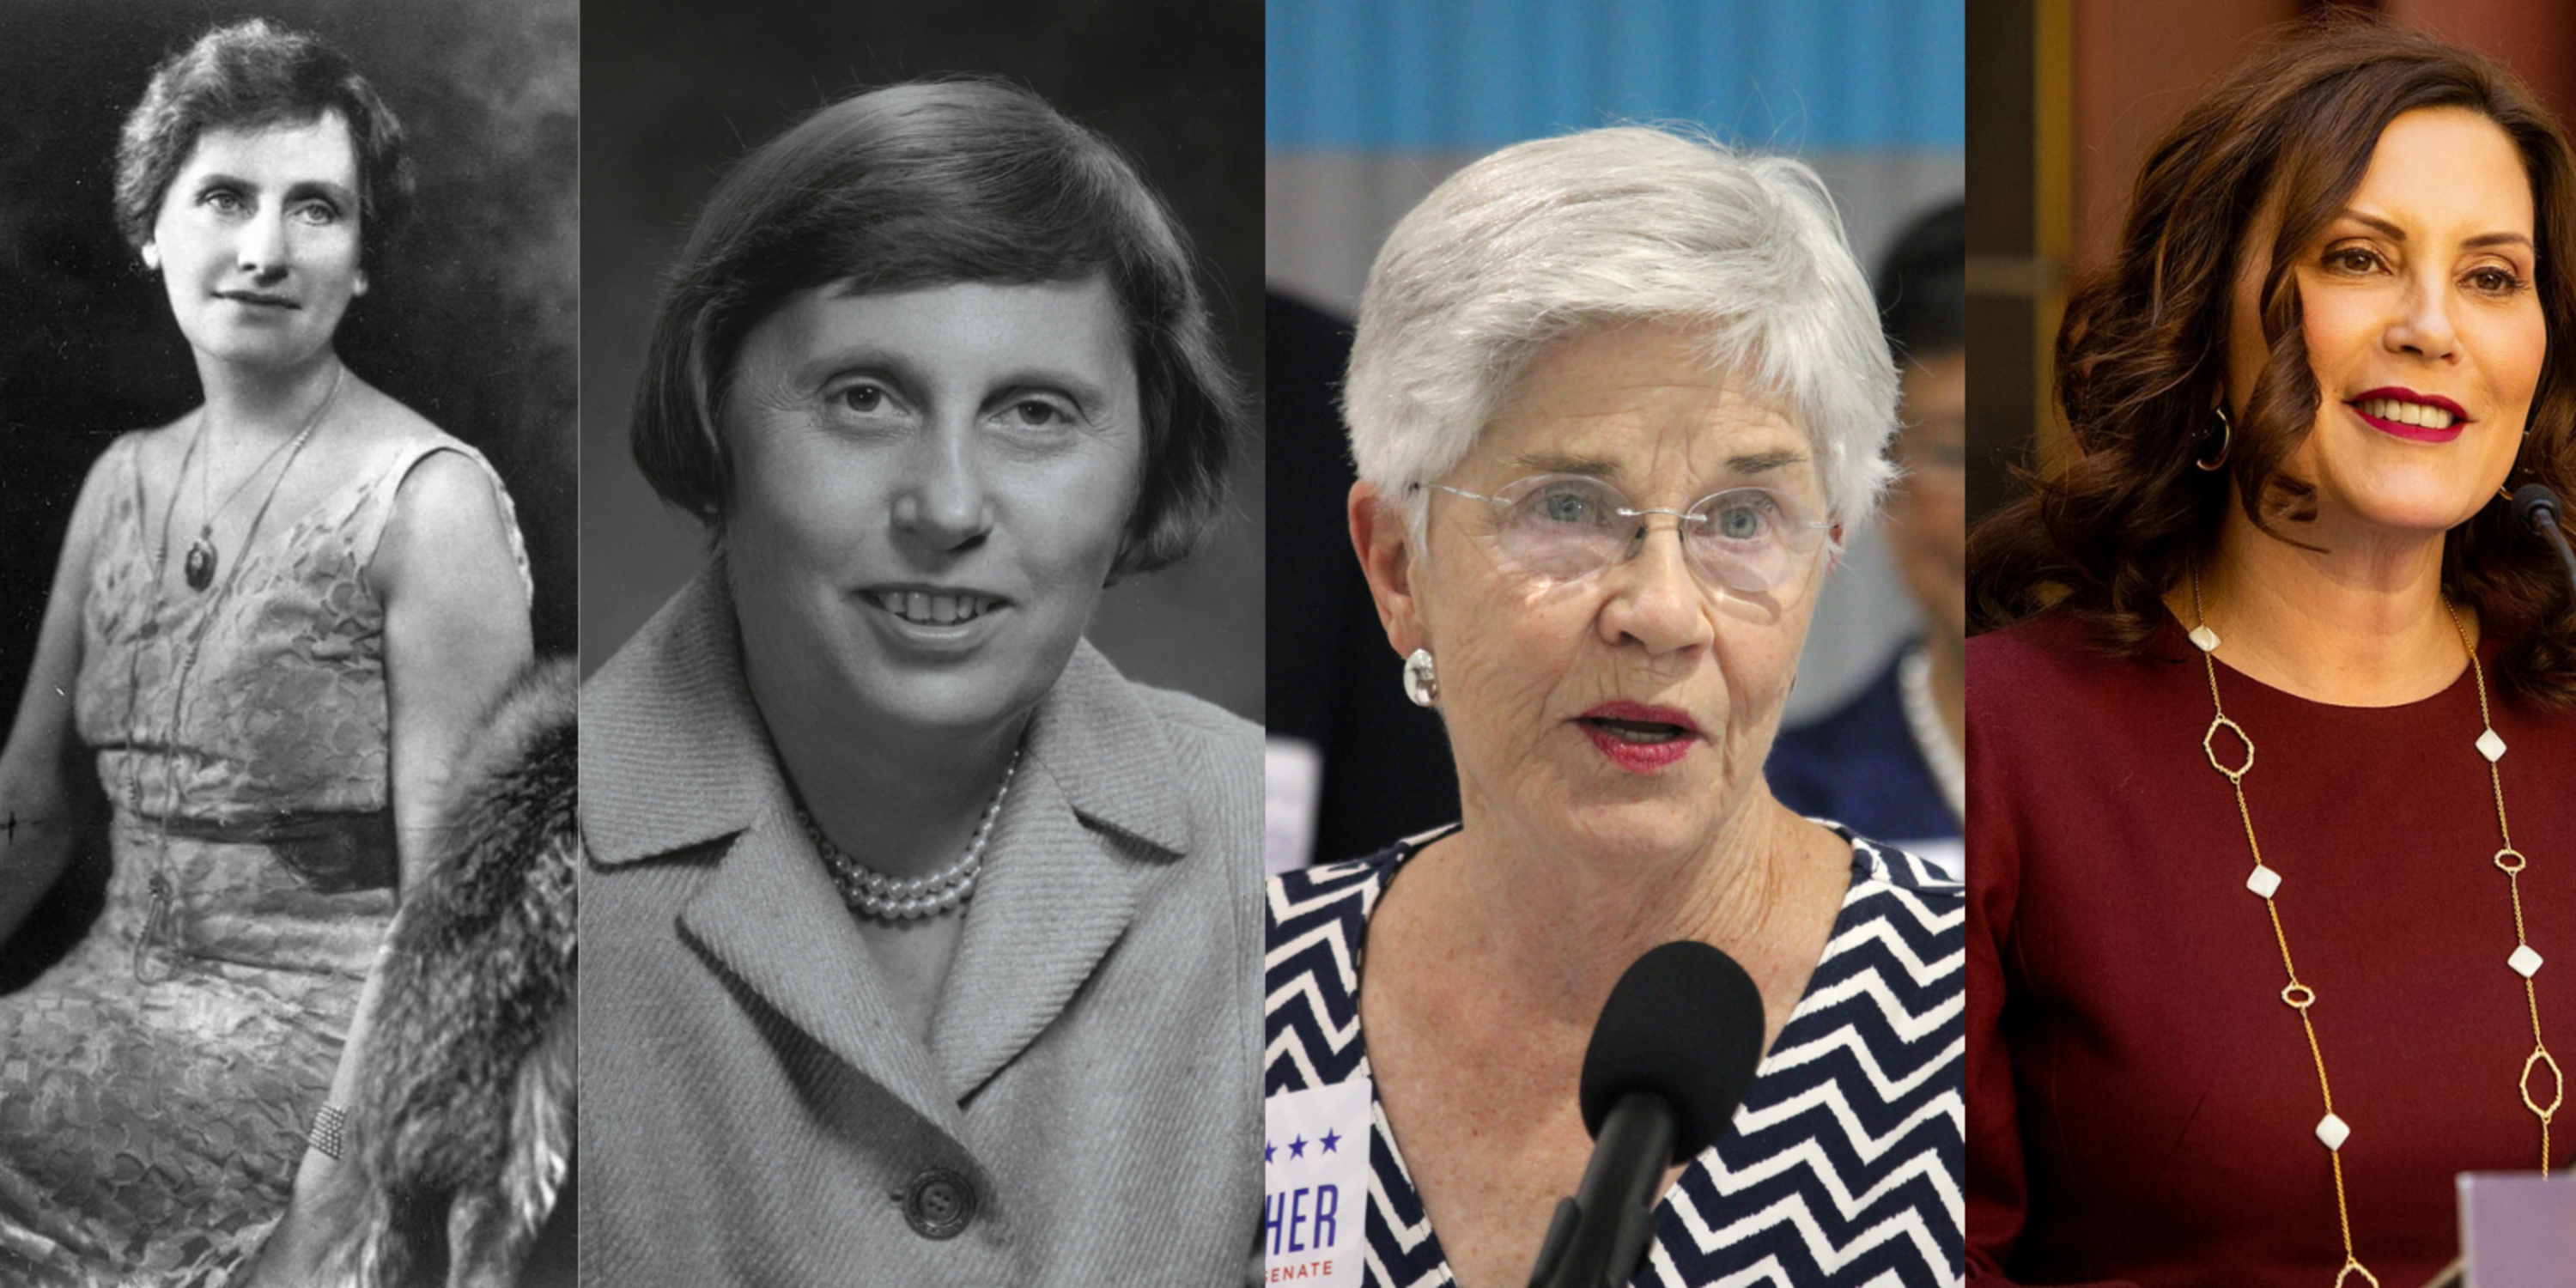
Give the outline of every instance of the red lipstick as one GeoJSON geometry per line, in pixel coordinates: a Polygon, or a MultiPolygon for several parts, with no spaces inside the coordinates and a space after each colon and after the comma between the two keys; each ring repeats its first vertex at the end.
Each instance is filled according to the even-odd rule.
{"type": "Polygon", "coordinates": [[[2347,401],[2357,416],[2372,427],[2390,435],[2418,442],[2445,443],[2457,438],[2472,420],[2455,401],[2439,395],[2417,393],[2403,387],[2383,387],[2364,392],[2347,401]],[[2450,425],[2439,427],[2420,426],[2376,416],[2362,410],[2362,404],[2379,400],[2391,400],[2442,410],[2454,418],[2450,425]]]}
{"type": "Polygon", "coordinates": [[[1621,768],[1636,773],[1651,773],[1682,760],[1701,739],[1701,731],[1686,713],[1674,708],[1620,701],[1601,704],[1577,717],[1577,724],[1603,755],[1621,768]]]}

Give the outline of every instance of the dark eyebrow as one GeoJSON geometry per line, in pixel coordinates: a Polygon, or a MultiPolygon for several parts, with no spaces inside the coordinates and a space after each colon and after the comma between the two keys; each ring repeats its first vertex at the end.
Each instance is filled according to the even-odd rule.
{"type": "MultiPolygon", "coordinates": [[[[1512,460],[1513,465],[1534,473],[1563,474],[1615,481],[1623,472],[1619,466],[1608,461],[1543,452],[1517,454],[1512,460]]],[[[1805,452],[1792,449],[1779,449],[1729,457],[1725,463],[1726,472],[1735,476],[1757,475],[1807,463],[1809,458],[1805,452]]]]}
{"type": "Polygon", "coordinates": [[[1112,397],[1108,390],[1069,371],[1040,368],[1028,368],[1010,372],[992,384],[994,392],[989,401],[996,404],[1006,402],[1032,392],[1053,392],[1069,398],[1081,408],[1087,417],[1098,417],[1107,411],[1112,397]]]}
{"type": "Polygon", "coordinates": [[[289,186],[286,196],[289,201],[317,196],[345,206],[355,206],[354,194],[339,184],[326,181],[302,181],[289,186]]]}
{"type": "MultiPolygon", "coordinates": [[[[291,201],[319,196],[346,205],[354,205],[354,194],[340,184],[324,180],[303,180],[292,184],[286,189],[285,199],[291,201]]],[[[227,173],[211,171],[199,177],[196,187],[200,191],[218,187],[238,189],[251,193],[259,192],[259,185],[227,173]]]]}
{"type": "Polygon", "coordinates": [[[790,368],[794,384],[799,388],[817,389],[844,376],[861,376],[892,386],[896,393],[909,400],[918,397],[923,375],[901,355],[870,345],[855,345],[825,350],[790,368]]]}
{"type": "MultiPolygon", "coordinates": [[[[2481,234],[2465,239],[2462,244],[2464,248],[2482,248],[2501,245],[2519,246],[2525,249],[2536,249],[2531,238],[2515,232],[2498,231],[2481,234]]],[[[2396,223],[2352,209],[2341,211],[2341,217],[2363,224],[2400,243],[2406,240],[2404,232],[2396,223]]]]}
{"type": "Polygon", "coordinates": [[[1511,461],[1517,467],[1539,474],[1564,474],[1606,480],[1616,478],[1621,472],[1618,466],[1608,461],[1542,452],[1530,452],[1517,455],[1511,461]]]}
{"type": "MultiPolygon", "coordinates": [[[[859,375],[886,383],[907,399],[920,399],[931,382],[928,374],[903,353],[867,344],[828,350],[794,369],[799,387],[816,387],[845,375],[859,375]]],[[[984,400],[987,406],[998,405],[1032,392],[1054,392],[1073,400],[1089,418],[1105,415],[1110,401],[1109,391],[1070,371],[1027,366],[1009,371],[990,383],[984,400]]]]}
{"type": "Polygon", "coordinates": [[[1760,474],[1807,462],[1808,458],[1804,452],[1792,450],[1777,450],[1731,457],[1727,463],[1728,472],[1739,475],[1760,474]]]}

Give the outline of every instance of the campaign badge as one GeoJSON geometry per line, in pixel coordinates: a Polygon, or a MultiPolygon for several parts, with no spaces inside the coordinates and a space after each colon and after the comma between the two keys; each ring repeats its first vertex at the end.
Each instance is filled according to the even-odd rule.
{"type": "Polygon", "coordinates": [[[1373,1083],[1360,1075],[1337,1085],[1271,1095],[1265,1101],[1265,1283],[1301,1288],[1358,1288],[1363,1283],[1373,1083]]]}

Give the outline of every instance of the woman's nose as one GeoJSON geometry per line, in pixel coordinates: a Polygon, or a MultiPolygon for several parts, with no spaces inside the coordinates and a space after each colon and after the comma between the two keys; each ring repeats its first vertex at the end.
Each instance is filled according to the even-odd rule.
{"type": "Polygon", "coordinates": [[[898,528],[937,550],[950,551],[973,545],[993,527],[992,505],[971,430],[941,429],[925,434],[908,463],[907,478],[895,499],[893,518],[898,528]]]}
{"type": "Polygon", "coordinates": [[[282,277],[287,269],[288,248],[283,212],[271,206],[260,209],[242,222],[236,234],[237,267],[241,272],[257,281],[272,282],[282,277]]]}
{"type": "Polygon", "coordinates": [[[1713,637],[1706,595],[1697,574],[1690,568],[1677,526],[1650,519],[1645,530],[1631,544],[1632,556],[1607,570],[1613,591],[1600,616],[1601,628],[1611,644],[1631,639],[1657,655],[1707,644],[1713,637]]]}
{"type": "Polygon", "coordinates": [[[2437,361],[2453,359],[2457,353],[2457,336],[2448,316],[2449,300],[2445,283],[2412,282],[2406,291],[2397,317],[2386,333],[2385,346],[2395,352],[2408,352],[2437,361]]]}

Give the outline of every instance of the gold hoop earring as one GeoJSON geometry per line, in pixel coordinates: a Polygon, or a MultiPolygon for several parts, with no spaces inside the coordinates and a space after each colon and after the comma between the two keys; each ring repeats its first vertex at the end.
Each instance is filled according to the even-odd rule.
{"type": "MultiPolygon", "coordinates": [[[[2193,461],[2194,467],[2205,472],[2215,472],[2224,469],[2232,443],[2232,425],[2222,406],[2211,409],[2219,428],[2218,443],[2215,452],[2205,456],[2196,456],[2193,461]]],[[[2204,431],[2203,438],[2208,437],[2204,431]]]]}

